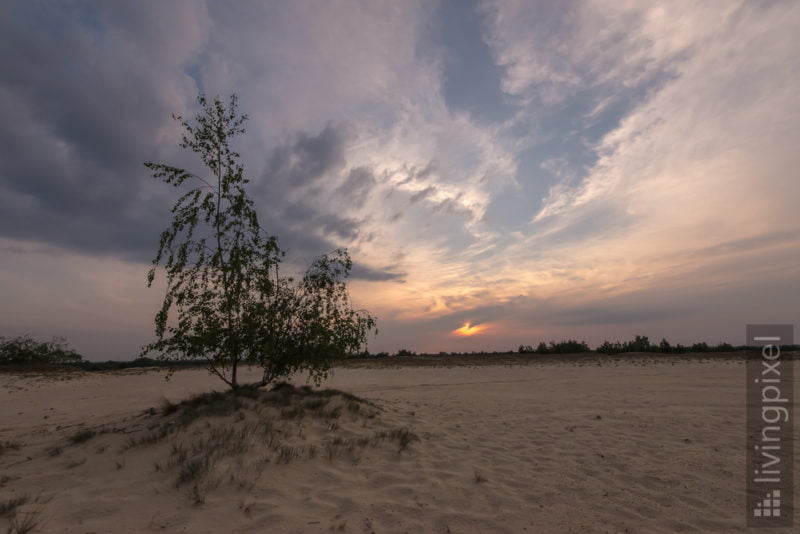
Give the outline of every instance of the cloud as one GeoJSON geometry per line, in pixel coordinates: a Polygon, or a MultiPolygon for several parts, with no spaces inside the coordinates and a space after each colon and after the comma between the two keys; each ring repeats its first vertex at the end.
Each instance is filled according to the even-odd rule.
{"type": "Polygon", "coordinates": [[[417,192],[412,195],[409,200],[412,204],[416,203],[429,197],[437,191],[436,187],[432,186],[429,186],[424,189],[417,192]]]}
{"type": "MultiPolygon", "coordinates": [[[[257,169],[257,202],[265,206],[261,213],[267,225],[287,247],[305,257],[336,246],[348,246],[356,259],[375,266],[385,263],[385,258],[400,255],[406,260],[436,253],[445,241],[456,251],[472,240],[490,238],[481,216],[495,191],[514,186],[515,158],[496,128],[474,124],[468,116],[450,110],[443,96],[440,54],[428,39],[434,9],[424,2],[405,2],[401,5],[351,5],[345,10],[332,6],[287,5],[277,10],[254,3],[223,10],[214,4],[208,9],[215,28],[205,51],[198,56],[200,84],[210,93],[236,91],[250,116],[248,149],[242,151],[249,169],[257,169]],[[412,211],[408,206],[412,197],[417,203],[412,211]],[[424,225],[436,231],[420,231],[424,225]]],[[[397,266],[401,272],[413,273],[411,264],[397,266]]]]}
{"type": "Polygon", "coordinates": [[[608,99],[613,93],[652,82],[670,71],[670,64],[696,43],[694,33],[712,15],[730,11],[722,4],[700,8],[690,3],[664,5],[657,3],[642,4],[635,2],[590,1],[567,3],[556,3],[544,1],[499,0],[483,2],[482,10],[487,17],[490,30],[488,40],[493,50],[496,61],[507,70],[501,86],[507,93],[552,104],[562,102],[582,91],[602,89],[604,96],[596,105],[603,107],[609,105],[608,99]],[[680,12],[687,16],[674,16],[680,12]]]}
{"type": "Polygon", "coordinates": [[[357,208],[361,208],[364,204],[377,182],[371,169],[367,167],[357,167],[350,170],[345,181],[336,191],[342,201],[351,205],[357,208]]]}
{"type": "MultiPolygon", "coordinates": [[[[598,338],[612,327],[618,332],[642,333],[648,324],[701,336],[703,325],[734,340],[738,327],[755,317],[793,316],[786,297],[770,302],[776,287],[787,286],[797,274],[800,223],[793,205],[800,192],[790,170],[800,167],[791,132],[800,131],[796,86],[800,83],[800,65],[793,48],[800,9],[788,2],[684,5],[677,17],[662,4],[588,2],[552,7],[516,2],[490,2],[484,6],[491,32],[488,40],[499,62],[508,69],[503,88],[526,99],[527,104],[507,126],[506,133],[532,127],[518,139],[520,149],[537,145],[540,123],[554,117],[552,110],[575,118],[576,137],[593,157],[543,157],[544,169],[555,178],[519,234],[505,238],[494,235],[457,253],[471,264],[448,264],[406,301],[416,312],[401,316],[411,323],[422,317],[444,333],[489,310],[480,320],[504,324],[506,336],[518,331],[576,332],[576,326],[598,338]]],[[[429,199],[432,192],[417,186],[414,194],[429,199]]],[[[422,345],[437,346],[433,334],[422,345]]]]}
{"type": "MultiPolygon", "coordinates": [[[[248,133],[239,143],[250,176],[265,178],[270,191],[253,181],[266,218],[289,245],[316,250],[334,243],[354,245],[370,236],[358,229],[364,220],[374,225],[383,217],[383,196],[392,192],[416,194],[429,188],[438,192],[426,212],[435,219],[435,209],[459,209],[470,215],[468,232],[480,232],[479,216],[496,185],[482,182],[496,167],[508,181],[513,174],[512,158],[488,132],[449,111],[440,93],[441,80],[437,53],[420,48],[431,9],[418,2],[398,6],[353,6],[347,10],[290,4],[276,10],[256,3],[228,6],[172,3],[43,10],[23,3],[15,4],[3,30],[8,67],[3,73],[0,104],[9,118],[0,134],[16,156],[2,167],[5,235],[142,258],[166,221],[170,194],[148,180],[140,165],[145,160],[164,161],[196,169],[196,163],[175,148],[180,129],[168,119],[172,112],[191,118],[198,89],[213,95],[239,92],[242,109],[249,114],[248,133]],[[426,167],[436,160],[437,173],[419,173],[413,186],[389,182],[406,167],[426,167]],[[278,205],[295,217],[290,225],[271,214],[278,205]]],[[[387,226],[379,230],[385,242],[402,243],[407,238],[387,226]]]]}
{"type": "MultiPolygon", "coordinates": [[[[53,6],[12,1],[0,21],[0,111],[5,119],[0,126],[0,233],[15,258],[36,245],[62,251],[48,260],[73,272],[76,267],[122,260],[134,272],[150,259],[177,192],[149,178],[141,163],[150,159],[198,170],[198,161],[176,147],[181,131],[169,114],[195,115],[195,94],[238,94],[249,132],[237,140],[263,227],[279,238],[293,267],[302,268],[317,255],[345,245],[354,257],[353,298],[383,317],[394,330],[382,328],[387,344],[419,334],[431,340],[464,324],[492,323],[492,329],[475,338],[498,341],[526,328],[635,327],[637,320],[678,324],[672,312],[713,311],[713,306],[688,305],[692,292],[728,309],[735,300],[763,303],[754,293],[774,294],[759,281],[771,275],[776,285],[796,275],[799,223],[793,203],[798,198],[796,137],[800,62],[796,53],[800,8],[792,2],[616,2],[596,0],[572,3],[487,0],[474,12],[451,2],[439,8],[427,2],[355,3],[170,2],[53,6]],[[488,73],[487,83],[461,91],[456,81],[479,77],[488,73]],[[759,254],[772,257],[769,268],[758,264],[759,254]]],[[[23,280],[39,303],[20,259],[5,266],[5,284],[23,280]]]]}
{"type": "MultiPolygon", "coordinates": [[[[548,13],[512,2],[492,2],[486,9],[492,14],[493,44],[497,57],[509,64],[507,87],[536,99],[542,84],[556,84],[565,99],[572,90],[594,92],[601,101],[609,91],[639,84],[648,89],[644,98],[637,100],[590,148],[597,158],[580,173],[563,175],[563,167],[545,163],[558,176],[524,232],[526,237],[505,251],[514,263],[532,258],[531,250],[546,249],[551,259],[537,263],[542,272],[548,272],[548,263],[559,263],[578,278],[595,280],[597,286],[631,277],[634,272],[661,272],[668,267],[686,269],[677,259],[688,253],[714,262],[708,251],[721,243],[777,232],[785,237],[784,246],[794,246],[788,236],[800,225],[796,216],[775,218],[775,212],[792,213],[791,201],[800,191],[786,171],[800,165],[790,132],[800,130],[799,116],[786,110],[797,109],[798,97],[793,89],[800,81],[800,64],[789,43],[796,42],[792,28],[800,19],[800,10],[792,3],[707,3],[678,10],[683,16],[668,15],[663,4],[585,2],[557,10],[555,28],[571,28],[571,32],[532,32],[523,28],[530,19],[548,13]],[[546,39],[549,46],[536,46],[534,39],[546,39]]],[[[731,270],[718,276],[735,276],[736,266],[731,270]]]]}
{"type": "Polygon", "coordinates": [[[406,275],[406,273],[398,272],[394,271],[390,268],[379,269],[373,268],[360,264],[356,263],[353,267],[351,274],[352,279],[377,282],[390,281],[402,281],[406,275]]]}
{"type": "Polygon", "coordinates": [[[292,142],[285,144],[274,149],[268,159],[264,175],[265,180],[272,186],[279,185],[285,188],[297,189],[311,184],[315,181],[334,171],[341,169],[345,163],[344,150],[346,135],[343,128],[329,123],[321,132],[315,135],[311,135],[302,132],[297,134],[292,142]]]}
{"type": "Polygon", "coordinates": [[[4,157],[0,163],[0,227],[4,236],[45,241],[93,251],[108,251],[138,257],[146,241],[143,236],[162,218],[149,214],[151,204],[142,161],[162,151],[161,145],[170,129],[164,122],[170,111],[180,112],[195,89],[189,77],[174,75],[186,57],[202,44],[207,23],[202,6],[178,2],[167,5],[155,3],[148,9],[125,13],[107,8],[85,10],[60,5],[45,9],[28,3],[12,3],[0,26],[4,69],[0,77],[0,109],[6,118],[0,126],[0,140],[13,157],[4,157]],[[81,24],[75,15],[85,16],[92,24],[81,24]],[[170,26],[164,21],[174,19],[180,14],[180,19],[170,26]]]}
{"type": "Polygon", "coordinates": [[[374,183],[371,171],[363,167],[352,169],[347,168],[346,149],[350,139],[347,126],[329,123],[318,133],[298,132],[273,149],[267,157],[263,172],[251,187],[262,224],[268,233],[278,236],[280,245],[290,251],[290,257],[300,259],[300,263],[309,263],[313,257],[339,247],[357,242],[361,234],[361,221],[356,217],[348,216],[349,212],[346,195],[354,195],[357,199],[353,206],[362,205],[374,183]],[[328,201],[338,195],[340,202],[333,204],[328,201]]]}
{"type": "MultiPolygon", "coordinates": [[[[554,216],[571,217],[593,206],[624,212],[640,219],[638,227],[673,225],[683,228],[679,243],[673,240],[670,246],[680,246],[763,229],[764,217],[779,204],[787,207],[787,189],[798,192],[796,183],[788,180],[783,169],[795,167],[800,161],[785,134],[800,127],[798,117],[784,112],[799,100],[791,87],[798,82],[798,60],[784,48],[800,12],[794,5],[776,4],[767,8],[748,3],[722,17],[716,26],[698,24],[697,19],[717,20],[718,12],[702,12],[692,19],[695,24],[680,24],[673,30],[695,46],[670,66],[676,76],[624,119],[619,127],[608,133],[595,148],[600,158],[577,187],[552,189],[535,221],[554,216]],[[708,230],[719,216],[726,219],[725,229],[708,230]],[[748,205],[737,211],[729,208],[746,197],[748,205]],[[762,186],[765,182],[773,185],[768,191],[762,186]],[[718,58],[727,57],[724,67],[718,58]],[[682,217],[674,217],[677,209],[682,217]]],[[[665,29],[659,26],[651,41],[662,37],[665,29]]],[[[659,239],[659,247],[669,245],[659,239]]]]}

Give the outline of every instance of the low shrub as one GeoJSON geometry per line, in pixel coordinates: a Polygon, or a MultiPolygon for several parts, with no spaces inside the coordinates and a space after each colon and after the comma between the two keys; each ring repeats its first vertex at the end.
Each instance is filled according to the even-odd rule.
{"type": "Polygon", "coordinates": [[[64,338],[55,338],[48,342],[38,341],[30,336],[26,335],[12,338],[0,337],[0,365],[17,364],[31,365],[50,364],[75,364],[83,361],[82,356],[69,347],[64,338]]]}

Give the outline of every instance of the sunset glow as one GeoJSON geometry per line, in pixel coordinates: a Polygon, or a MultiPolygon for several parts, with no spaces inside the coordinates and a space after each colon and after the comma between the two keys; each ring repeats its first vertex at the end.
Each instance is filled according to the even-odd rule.
{"type": "Polygon", "coordinates": [[[473,326],[470,322],[466,322],[463,326],[457,329],[452,332],[453,334],[458,336],[465,337],[473,336],[479,334],[487,329],[488,325],[484,324],[475,325],[473,326]]]}

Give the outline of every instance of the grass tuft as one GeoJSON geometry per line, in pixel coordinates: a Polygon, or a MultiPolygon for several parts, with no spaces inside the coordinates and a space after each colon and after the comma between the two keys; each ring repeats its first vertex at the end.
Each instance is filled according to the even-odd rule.
{"type": "Polygon", "coordinates": [[[341,408],[339,407],[335,407],[323,413],[324,417],[325,417],[329,419],[338,419],[341,415],[341,408]]]}
{"type": "Polygon", "coordinates": [[[205,492],[197,482],[192,486],[191,495],[194,506],[199,506],[205,503],[205,492]]]}
{"type": "MultiPolygon", "coordinates": [[[[162,416],[166,416],[175,413],[178,409],[180,405],[170,402],[165,396],[160,403],[159,410],[162,416]]],[[[155,416],[155,411],[152,407],[147,413],[155,416]]]]}
{"type": "Polygon", "coordinates": [[[188,457],[188,452],[185,447],[181,444],[173,444],[170,451],[171,459],[170,461],[171,465],[183,465],[186,461],[188,457]]]}
{"type": "Polygon", "coordinates": [[[161,441],[170,433],[171,429],[170,425],[164,424],[149,433],[139,437],[129,437],[122,446],[122,451],[137,447],[143,446],[152,445],[161,441]]]}
{"type": "Polygon", "coordinates": [[[27,513],[23,519],[15,517],[11,522],[7,530],[7,534],[28,534],[38,527],[38,513],[27,513]]]}
{"type": "Polygon", "coordinates": [[[69,439],[70,442],[74,444],[79,444],[88,441],[97,435],[97,431],[93,429],[84,429],[73,434],[69,439]]]}
{"type": "Polygon", "coordinates": [[[200,458],[195,458],[184,463],[179,472],[176,486],[179,486],[185,483],[195,481],[207,473],[209,466],[208,462],[200,458]]]}
{"type": "Polygon", "coordinates": [[[242,388],[233,392],[214,392],[197,395],[176,404],[170,402],[166,400],[162,401],[161,412],[164,416],[180,413],[176,422],[183,427],[188,426],[197,419],[206,416],[226,416],[237,412],[244,406],[241,398],[249,396],[251,388],[242,388]]]}
{"type": "Polygon", "coordinates": [[[0,517],[10,517],[14,516],[18,507],[24,505],[29,501],[29,497],[27,495],[23,495],[23,496],[15,498],[10,499],[4,502],[0,502],[0,517]]]}
{"type": "Polygon", "coordinates": [[[73,469],[82,465],[86,462],[86,458],[81,459],[83,460],[78,460],[72,461],[66,464],[66,468],[69,469],[73,469]]]}
{"type": "Polygon", "coordinates": [[[7,451],[12,450],[18,450],[22,447],[19,443],[10,441],[2,441],[0,444],[0,455],[7,451]]]}
{"type": "Polygon", "coordinates": [[[298,419],[303,417],[305,413],[302,405],[298,404],[298,405],[283,409],[281,412],[281,417],[284,419],[298,419]]]}
{"type": "Polygon", "coordinates": [[[254,399],[258,398],[260,393],[259,389],[251,387],[245,386],[246,387],[241,387],[233,391],[232,394],[237,397],[241,397],[245,398],[254,399]]]}
{"type": "Polygon", "coordinates": [[[290,406],[292,403],[292,398],[295,393],[295,387],[288,385],[285,387],[277,388],[261,394],[261,402],[265,404],[280,407],[290,406]]]}
{"type": "Polygon", "coordinates": [[[290,462],[294,458],[299,455],[294,447],[284,445],[279,448],[278,452],[278,456],[275,463],[282,464],[286,464],[290,462]]]}
{"type": "Polygon", "coordinates": [[[395,441],[399,444],[400,448],[399,450],[402,451],[406,449],[410,443],[419,439],[416,435],[411,432],[408,428],[400,428],[398,429],[394,429],[389,432],[389,438],[395,441]]]}
{"type": "Polygon", "coordinates": [[[320,397],[316,397],[303,401],[303,407],[311,411],[319,411],[326,406],[329,402],[331,398],[320,397]]]}

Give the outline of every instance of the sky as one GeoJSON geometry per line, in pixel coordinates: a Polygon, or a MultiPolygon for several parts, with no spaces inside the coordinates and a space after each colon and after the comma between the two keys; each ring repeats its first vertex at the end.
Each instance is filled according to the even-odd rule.
{"type": "Polygon", "coordinates": [[[64,336],[89,360],[132,359],[153,337],[153,319],[163,297],[164,284],[147,287],[146,276],[178,191],[153,179],[142,163],[156,160],[200,172],[199,162],[179,148],[180,127],[170,115],[195,116],[199,92],[225,99],[234,92],[249,120],[237,144],[262,225],[279,239],[290,267],[300,270],[320,254],[345,246],[356,264],[349,285],[353,302],[377,316],[379,333],[368,342],[371,352],[503,351],[545,340],[580,339],[593,346],[639,334],[676,343],[743,343],[746,323],[798,323],[800,280],[800,3],[792,1],[453,0],[433,1],[241,1],[33,2],[3,1],[0,12],[0,335],[64,336]]]}

